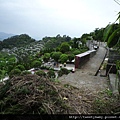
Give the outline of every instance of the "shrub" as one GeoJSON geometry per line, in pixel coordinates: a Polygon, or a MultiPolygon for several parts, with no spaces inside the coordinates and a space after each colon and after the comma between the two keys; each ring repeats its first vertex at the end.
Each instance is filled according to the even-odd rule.
{"type": "Polygon", "coordinates": [[[68,57],[69,61],[71,62],[75,57],[75,55],[73,54],[69,54],[68,57]]]}
{"type": "Polygon", "coordinates": [[[21,70],[21,71],[25,70],[25,67],[22,65],[18,65],[14,68],[21,70]]]}
{"type": "Polygon", "coordinates": [[[37,68],[35,67],[39,68],[41,66],[42,62],[37,60],[36,60],[32,62],[32,67],[34,67],[37,68]]]}
{"type": "Polygon", "coordinates": [[[32,74],[31,73],[30,71],[24,70],[26,71],[22,71],[21,74],[22,75],[32,74]]]}
{"type": "Polygon", "coordinates": [[[21,74],[21,70],[16,68],[14,69],[9,73],[9,77],[12,78],[13,76],[17,76],[21,74]]]}
{"type": "Polygon", "coordinates": [[[37,74],[37,75],[42,77],[46,77],[46,73],[42,70],[40,70],[34,73],[37,74]]]}
{"type": "Polygon", "coordinates": [[[55,78],[56,76],[54,71],[53,70],[49,70],[49,72],[47,74],[49,78],[55,78]]]}
{"type": "Polygon", "coordinates": [[[77,49],[72,53],[75,55],[80,54],[82,52],[78,49],[77,49]]]}
{"type": "Polygon", "coordinates": [[[70,73],[70,71],[65,68],[60,68],[62,69],[58,71],[58,76],[60,77],[65,74],[66,75],[70,73]]]}
{"type": "Polygon", "coordinates": [[[67,62],[68,58],[68,55],[66,54],[62,54],[60,57],[59,61],[63,64],[63,63],[67,62]]]}

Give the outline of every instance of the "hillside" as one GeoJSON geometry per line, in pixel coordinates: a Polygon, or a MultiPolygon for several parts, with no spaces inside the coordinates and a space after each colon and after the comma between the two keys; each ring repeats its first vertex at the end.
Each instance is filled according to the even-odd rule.
{"type": "Polygon", "coordinates": [[[90,90],[86,89],[83,87],[79,89],[69,84],[64,84],[64,83],[57,80],[51,81],[47,78],[36,75],[29,74],[27,75],[21,76],[17,76],[12,78],[7,81],[6,81],[4,85],[1,82],[0,87],[0,114],[8,114],[21,115],[26,114],[24,115],[35,114],[37,115],[40,114],[88,114],[86,115],[93,114],[98,114],[102,113],[107,114],[115,113],[119,112],[119,100],[113,99],[115,98],[110,95],[109,91],[104,91],[100,92],[97,94],[92,93],[90,90]]]}
{"type": "MultiPolygon", "coordinates": [[[[50,77],[53,72],[51,68],[48,68],[42,64],[42,59],[45,63],[49,61],[44,59],[50,52],[45,54],[45,50],[43,56],[33,56],[33,52],[29,49],[36,45],[36,48],[40,47],[36,52],[40,52],[39,51],[41,47],[41,43],[45,45],[43,41],[35,41],[29,44],[33,46],[29,46],[23,49],[23,47],[19,48],[15,48],[12,54],[15,52],[17,53],[17,62],[14,56],[3,56],[1,53],[1,73],[4,75],[1,78],[8,73],[10,77],[8,81],[2,82],[0,84],[0,112],[2,114],[93,114],[98,113],[96,114],[102,113],[106,114],[115,113],[119,112],[119,100],[114,99],[112,95],[110,90],[106,88],[100,90],[98,86],[101,86],[102,89],[104,84],[102,84],[104,79],[99,79],[92,74],[93,68],[95,68],[95,64],[98,65],[97,59],[95,57],[94,62],[91,58],[90,66],[92,67],[87,67],[87,75],[84,68],[82,72],[78,71],[63,76],[64,80],[57,78],[50,77]],[[27,71],[25,71],[35,67],[39,70],[40,67],[40,71],[34,73],[34,75],[27,71]],[[44,74],[44,70],[49,72],[44,74]],[[29,51],[24,51],[26,49],[29,51]],[[50,75],[50,70],[52,72],[50,75]],[[29,53],[31,53],[31,57],[29,53]],[[87,84],[85,83],[87,80],[87,84]],[[96,88],[96,90],[93,89],[96,88]],[[39,47],[38,45],[39,42],[39,47]]],[[[81,46],[83,49],[83,46],[76,44],[80,39],[74,39],[71,44],[76,51],[76,46],[78,47],[77,50],[81,50],[81,46]]],[[[101,55],[104,53],[100,47],[96,56],[99,60],[101,55]]],[[[26,35],[22,35],[22,39],[26,40],[28,38],[32,39],[26,35]]],[[[70,53],[74,51],[67,51],[66,54],[70,53]]],[[[21,36],[17,36],[18,38],[21,36]]]]}
{"type": "Polygon", "coordinates": [[[94,112],[92,110],[92,101],[94,100],[94,96],[88,95],[86,94],[90,91],[84,91],[68,85],[63,85],[59,82],[55,81],[53,82],[48,79],[49,78],[42,77],[35,75],[26,75],[24,76],[14,77],[8,81],[7,81],[5,85],[1,85],[0,90],[0,98],[1,98],[0,102],[2,106],[1,110],[0,111],[1,114],[45,114],[77,114],[81,113],[83,114],[90,113],[94,112]],[[88,108],[87,106],[89,106],[89,110],[88,108]],[[75,99],[76,97],[76,101],[75,99]]]}
{"type": "Polygon", "coordinates": [[[24,47],[24,46],[29,44],[36,41],[34,40],[36,39],[33,39],[29,36],[26,34],[22,34],[20,35],[12,36],[12,37],[5,39],[2,41],[1,42],[0,47],[5,48],[12,49],[14,47],[24,47]]]}

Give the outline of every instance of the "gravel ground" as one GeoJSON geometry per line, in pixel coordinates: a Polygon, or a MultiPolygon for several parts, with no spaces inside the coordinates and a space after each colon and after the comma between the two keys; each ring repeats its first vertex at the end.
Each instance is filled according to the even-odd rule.
{"type": "Polygon", "coordinates": [[[78,88],[83,88],[89,90],[94,93],[97,93],[108,88],[107,77],[100,77],[98,73],[98,76],[95,76],[96,71],[99,69],[100,65],[101,64],[106,53],[106,48],[105,50],[103,43],[99,48],[96,53],[97,54],[93,56],[81,69],[78,69],[74,72],[76,73],[71,73],[67,75],[64,75],[58,79],[64,84],[69,84],[78,88]]]}

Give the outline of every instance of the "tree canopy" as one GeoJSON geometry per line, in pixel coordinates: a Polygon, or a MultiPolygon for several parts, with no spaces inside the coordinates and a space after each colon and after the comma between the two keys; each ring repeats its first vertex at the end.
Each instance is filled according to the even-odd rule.
{"type": "Polygon", "coordinates": [[[63,53],[68,52],[70,49],[70,44],[69,46],[68,42],[63,42],[60,47],[60,51],[63,53]]]}

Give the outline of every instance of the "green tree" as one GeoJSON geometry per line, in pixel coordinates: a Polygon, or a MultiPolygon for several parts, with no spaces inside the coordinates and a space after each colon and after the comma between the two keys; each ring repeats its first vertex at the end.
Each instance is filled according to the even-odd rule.
{"type": "Polygon", "coordinates": [[[6,61],[3,56],[1,59],[0,57],[0,69],[3,70],[6,68],[6,61]]]}
{"type": "Polygon", "coordinates": [[[82,38],[84,39],[81,39],[82,45],[85,46],[86,46],[86,38],[82,38]]]}
{"type": "Polygon", "coordinates": [[[73,54],[76,55],[81,53],[82,52],[78,49],[77,49],[73,51],[73,54]]]}
{"type": "Polygon", "coordinates": [[[6,68],[6,69],[8,73],[8,75],[10,71],[15,68],[15,67],[17,63],[17,61],[15,57],[10,57],[12,58],[8,58],[6,62],[7,67],[6,68]]]}
{"type": "Polygon", "coordinates": [[[68,58],[68,55],[66,54],[62,54],[60,57],[59,61],[63,64],[63,63],[67,62],[68,58]]]}
{"type": "Polygon", "coordinates": [[[74,54],[70,54],[69,53],[68,58],[70,62],[74,59],[75,55],[74,54]]]}
{"type": "Polygon", "coordinates": [[[55,52],[52,54],[52,58],[57,62],[58,62],[60,57],[62,53],[60,52],[55,52]]]}
{"type": "Polygon", "coordinates": [[[43,60],[46,62],[48,62],[50,58],[50,53],[45,53],[43,57],[43,60]]]}
{"type": "Polygon", "coordinates": [[[117,44],[120,49],[120,45],[119,47],[120,43],[120,28],[119,28],[113,32],[108,39],[107,44],[109,48],[114,47],[116,45],[117,48],[117,44]]]}
{"type": "Polygon", "coordinates": [[[35,60],[31,63],[33,68],[40,68],[42,63],[41,61],[35,60]]]}
{"type": "Polygon", "coordinates": [[[91,34],[84,33],[81,37],[81,39],[85,39],[83,38],[87,39],[90,35],[91,34]]]}
{"type": "Polygon", "coordinates": [[[65,42],[69,42],[71,39],[69,36],[63,35],[63,38],[62,35],[61,37],[59,33],[56,37],[47,37],[43,38],[44,46],[46,48],[53,48],[51,49],[55,48],[56,49],[59,45],[60,47],[61,43],[65,42]]]}
{"type": "Polygon", "coordinates": [[[60,51],[63,53],[68,52],[70,50],[70,46],[67,42],[63,42],[60,47],[60,51]]]}
{"type": "Polygon", "coordinates": [[[79,48],[79,46],[80,38],[74,38],[73,41],[73,43],[72,47],[75,48],[79,48]]]}
{"type": "MultiPolygon", "coordinates": [[[[118,49],[119,51],[120,47],[120,24],[115,24],[114,23],[107,25],[107,26],[104,31],[104,37],[103,35],[104,41],[108,42],[107,43],[107,45],[109,48],[113,47],[118,49]]],[[[118,16],[117,20],[120,19],[120,16],[118,16]]]]}
{"type": "Polygon", "coordinates": [[[18,65],[14,68],[19,69],[22,71],[26,70],[24,69],[26,68],[22,65],[18,65]]]}
{"type": "Polygon", "coordinates": [[[103,38],[104,28],[98,29],[100,28],[96,28],[94,31],[94,35],[92,36],[94,40],[100,41],[104,41],[103,38]]]}
{"type": "Polygon", "coordinates": [[[31,62],[33,61],[33,57],[35,57],[30,55],[26,52],[23,53],[19,52],[18,53],[16,56],[17,60],[17,64],[20,64],[24,66],[26,70],[27,69],[30,69],[31,67],[31,62]]]}

